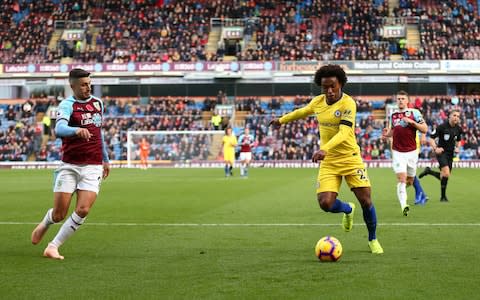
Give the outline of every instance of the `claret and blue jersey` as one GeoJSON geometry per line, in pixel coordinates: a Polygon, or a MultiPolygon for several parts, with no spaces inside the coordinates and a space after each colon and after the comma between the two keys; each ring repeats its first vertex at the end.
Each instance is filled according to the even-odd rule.
{"type": "Polygon", "coordinates": [[[57,113],[57,122],[55,130],[57,136],[62,137],[63,162],[80,165],[93,164],[101,164],[108,161],[108,155],[104,141],[102,130],[103,113],[104,109],[103,102],[98,98],[91,96],[85,100],[78,100],[71,96],[60,103],[57,113]],[[75,135],[78,127],[87,129],[92,136],[88,141],[75,135]]]}
{"type": "Polygon", "coordinates": [[[403,110],[396,110],[390,115],[389,122],[393,131],[393,141],[392,148],[397,151],[402,152],[406,152],[415,151],[417,148],[416,137],[416,133],[417,129],[409,124],[403,120],[404,117],[409,118],[420,124],[424,122],[423,118],[421,114],[417,109],[408,108],[403,110]]]}

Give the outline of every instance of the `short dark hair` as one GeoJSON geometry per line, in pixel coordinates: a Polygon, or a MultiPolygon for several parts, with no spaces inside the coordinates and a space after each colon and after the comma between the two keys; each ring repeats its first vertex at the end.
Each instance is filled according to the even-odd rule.
{"type": "Polygon", "coordinates": [[[347,77],[345,72],[341,66],[333,64],[328,64],[330,65],[325,65],[318,69],[315,74],[314,81],[318,86],[321,86],[321,82],[322,78],[332,77],[336,77],[342,87],[347,83],[347,77]]]}
{"type": "Polygon", "coordinates": [[[409,95],[406,91],[402,90],[399,91],[395,94],[398,95],[403,95],[408,97],[409,95]]]}
{"type": "Polygon", "coordinates": [[[458,112],[456,113],[461,114],[460,109],[454,108],[455,109],[451,109],[448,114],[449,117],[452,113],[458,112]]]}
{"type": "Polygon", "coordinates": [[[90,72],[88,72],[82,69],[78,68],[73,68],[69,73],[69,81],[81,78],[88,77],[90,76],[90,72]]]}

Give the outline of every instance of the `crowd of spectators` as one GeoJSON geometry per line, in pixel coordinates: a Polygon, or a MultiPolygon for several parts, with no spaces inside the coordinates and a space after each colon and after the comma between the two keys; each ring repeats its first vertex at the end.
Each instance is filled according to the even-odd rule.
{"type": "Polygon", "coordinates": [[[381,27],[384,18],[388,16],[388,9],[386,5],[377,5],[372,1],[348,1],[334,1],[328,2],[322,1],[322,13],[332,15],[328,20],[326,31],[322,32],[320,36],[326,42],[331,43],[333,50],[333,59],[338,60],[367,60],[371,59],[378,60],[387,60],[390,56],[388,43],[381,43],[383,39],[381,27]]]}
{"type": "Polygon", "coordinates": [[[404,59],[475,59],[480,59],[480,21],[476,7],[476,0],[425,1],[421,6],[417,0],[401,0],[399,4],[399,8],[394,10],[395,16],[400,17],[419,17],[420,45],[418,49],[412,49],[415,51],[403,51],[403,55],[404,59]]]}
{"type": "MultiPolygon", "coordinates": [[[[127,160],[127,130],[160,131],[212,130],[212,124],[202,117],[205,101],[201,102],[190,99],[165,98],[159,98],[122,100],[105,98],[106,108],[104,130],[110,158],[117,160],[127,160]]],[[[292,159],[309,160],[318,148],[319,139],[316,121],[314,117],[288,124],[276,130],[267,125],[274,116],[283,114],[308,103],[310,96],[297,96],[292,98],[280,97],[273,97],[267,100],[256,97],[247,97],[236,100],[236,110],[246,112],[245,124],[255,137],[255,147],[253,152],[255,160],[292,159]]],[[[61,154],[61,140],[55,138],[51,129],[55,121],[55,110],[58,104],[58,99],[39,98],[42,100],[28,100],[21,104],[0,106],[0,161],[24,161],[28,160],[47,161],[59,160],[61,154]],[[45,116],[41,121],[37,116],[41,114],[45,116]]],[[[422,111],[429,128],[433,128],[448,119],[447,112],[454,108],[461,109],[461,125],[465,133],[461,141],[461,149],[458,159],[480,159],[479,138],[480,97],[448,96],[436,96],[434,97],[417,97],[412,100],[413,105],[422,111]]],[[[210,153],[211,135],[154,135],[149,137],[152,144],[152,158],[160,160],[173,159],[204,159],[216,153],[210,153]],[[174,141],[174,145],[168,145],[169,141],[174,141]]],[[[365,159],[391,159],[390,144],[381,138],[381,132],[385,124],[384,119],[374,119],[372,104],[374,101],[358,97],[357,102],[357,123],[355,133],[365,159]]],[[[433,157],[432,148],[427,144],[423,144],[419,156],[425,160],[433,157]]],[[[238,135],[242,132],[243,127],[239,124],[233,131],[238,135]]],[[[392,99],[387,99],[384,104],[388,105],[392,99]]]]}
{"type": "Polygon", "coordinates": [[[0,2],[0,63],[26,63],[45,62],[50,53],[48,51],[47,46],[54,30],[53,27],[53,16],[49,16],[46,12],[53,11],[53,3],[49,1],[19,1],[8,0],[0,2]]]}
{"type": "Polygon", "coordinates": [[[7,0],[0,3],[0,63],[59,63],[62,57],[71,57],[74,62],[109,62],[116,63],[139,62],[172,62],[211,61],[222,60],[225,54],[232,55],[241,60],[388,60],[392,54],[402,54],[403,59],[480,59],[480,23],[474,0],[427,1],[401,0],[390,15],[387,1],[343,0],[339,1],[303,0],[281,1],[272,6],[272,1],[250,1],[244,0],[210,1],[188,0],[184,1],[154,0],[131,1],[115,0],[102,1],[86,0],[71,1],[59,0],[36,1],[30,0],[7,0]],[[217,51],[211,54],[207,49],[211,18],[223,20],[230,18],[243,19],[244,39],[237,42],[232,53],[220,39],[217,51]],[[404,18],[417,17],[421,44],[417,47],[408,46],[406,39],[384,39],[382,32],[382,25],[388,17],[404,18]],[[57,21],[67,21],[63,26],[69,27],[69,21],[85,21],[83,40],[60,40],[58,46],[48,47],[57,21]]]}
{"type": "Polygon", "coordinates": [[[38,112],[46,113],[49,106],[53,107],[56,101],[35,101],[35,99],[27,99],[24,103],[12,105],[0,105],[0,161],[24,161],[30,158],[37,159],[41,159],[38,154],[43,142],[43,137],[50,134],[50,122],[35,122],[35,117],[38,112]]]}

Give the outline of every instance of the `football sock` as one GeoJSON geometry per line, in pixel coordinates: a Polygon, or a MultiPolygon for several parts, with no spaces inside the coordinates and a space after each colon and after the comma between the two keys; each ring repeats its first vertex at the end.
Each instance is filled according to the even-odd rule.
{"type": "Polygon", "coordinates": [[[240,175],[243,176],[245,175],[245,167],[243,163],[240,165],[240,175]]]}
{"type": "Polygon", "coordinates": [[[245,165],[244,170],[244,176],[248,176],[248,167],[249,166],[245,165]]]}
{"type": "Polygon", "coordinates": [[[330,212],[334,213],[338,213],[342,212],[347,214],[351,213],[352,209],[350,205],[347,203],[340,201],[342,200],[336,199],[329,211],[330,212]]]}
{"type": "Polygon", "coordinates": [[[434,171],[430,171],[430,172],[429,174],[435,177],[440,180],[441,179],[440,176],[440,172],[434,171]]]}
{"type": "Polygon", "coordinates": [[[55,245],[56,247],[60,247],[84,222],[86,218],[82,218],[78,216],[76,212],[73,212],[71,216],[66,220],[55,237],[52,241],[51,244],[55,245]]]}
{"type": "Polygon", "coordinates": [[[224,169],[226,177],[229,173],[229,169],[228,165],[225,165],[224,169]]]}
{"type": "Polygon", "coordinates": [[[52,218],[53,208],[52,208],[48,210],[42,221],[43,224],[47,227],[55,223],[52,218]]]}
{"type": "Polygon", "coordinates": [[[423,189],[421,185],[419,180],[418,179],[416,175],[414,178],[413,185],[415,189],[416,198],[418,198],[422,193],[425,194],[423,189]]]}
{"type": "Polygon", "coordinates": [[[441,180],[441,197],[444,198],[446,197],[446,190],[448,182],[448,177],[442,177],[441,180]]]}
{"type": "Polygon", "coordinates": [[[230,165],[229,170],[230,175],[233,175],[233,171],[232,173],[233,167],[231,166],[230,165]]]}
{"type": "Polygon", "coordinates": [[[368,229],[369,241],[376,239],[376,228],[377,222],[376,211],[374,206],[373,204],[369,207],[362,207],[364,220],[368,229]]]}
{"type": "Polygon", "coordinates": [[[406,183],[398,183],[397,186],[397,196],[401,206],[401,208],[404,208],[407,204],[407,198],[406,187],[406,183]]]}

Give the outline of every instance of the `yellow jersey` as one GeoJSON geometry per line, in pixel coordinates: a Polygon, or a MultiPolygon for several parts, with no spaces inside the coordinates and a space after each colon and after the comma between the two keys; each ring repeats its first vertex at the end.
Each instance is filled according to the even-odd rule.
{"type": "Polygon", "coordinates": [[[325,160],[348,158],[352,158],[352,156],[360,156],[360,148],[357,143],[355,135],[356,107],[355,101],[348,95],[343,93],[341,99],[330,105],[326,103],[326,96],[322,94],[313,98],[309,104],[302,108],[296,110],[280,118],[280,123],[283,124],[312,115],[316,115],[317,119],[320,138],[321,142],[320,149],[327,152],[325,160]]]}
{"type": "Polygon", "coordinates": [[[237,140],[235,135],[234,134],[230,135],[231,136],[225,135],[223,138],[223,150],[224,154],[230,153],[234,153],[235,151],[235,147],[237,144],[237,140]]]}

